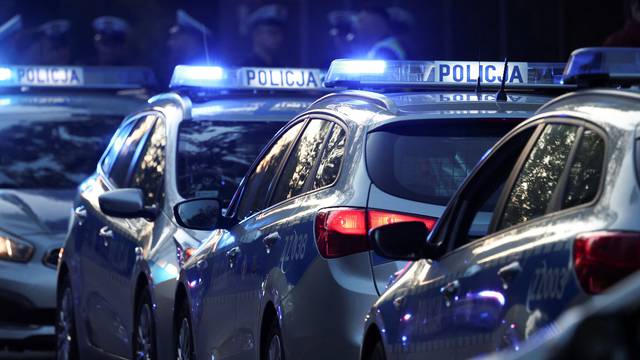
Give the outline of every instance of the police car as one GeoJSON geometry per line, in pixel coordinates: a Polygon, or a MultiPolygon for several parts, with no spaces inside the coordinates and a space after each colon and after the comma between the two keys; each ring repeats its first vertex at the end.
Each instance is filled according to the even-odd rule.
{"type": "MultiPolygon", "coordinates": [[[[92,358],[101,356],[144,359],[175,358],[172,343],[174,297],[180,265],[210,232],[212,213],[227,206],[242,177],[267,141],[290,119],[305,109],[321,93],[322,72],[314,69],[268,69],[177,66],[171,82],[172,92],[152,97],[144,108],[126,118],[115,134],[93,174],[80,185],[73,218],[60,262],[58,277],[59,312],[58,351],[61,358],[92,358]],[[183,223],[174,219],[174,205],[193,198],[199,199],[189,203],[194,210],[188,223],[193,230],[185,229],[183,223]]],[[[179,210],[183,216],[191,210],[184,205],[179,210]]]]}
{"type": "MultiPolygon", "coordinates": [[[[176,339],[179,358],[260,358],[264,359],[299,358],[357,358],[360,349],[362,320],[371,305],[385,289],[390,276],[403,267],[403,263],[391,262],[372,253],[366,235],[372,229],[391,222],[420,221],[430,228],[441,215],[448,200],[486,150],[521,121],[529,117],[557,91],[566,91],[565,87],[556,84],[564,65],[524,63],[506,66],[502,63],[418,62],[336,60],[325,78],[325,86],[352,88],[325,96],[279,131],[252,166],[223,216],[218,213],[218,227],[184,266],[177,295],[176,339]],[[503,86],[516,91],[508,95],[494,93],[503,86]],[[477,83],[479,67],[482,72],[480,87],[477,83]],[[506,72],[505,85],[500,82],[506,72]]],[[[178,204],[176,213],[180,218],[182,204],[178,204]]]]}
{"type": "Polygon", "coordinates": [[[0,349],[52,348],[54,341],[56,266],[67,228],[72,201],[78,184],[94,170],[94,165],[106,147],[112,134],[126,115],[141,106],[146,100],[146,88],[155,87],[155,79],[150,70],[143,68],[109,68],[38,66],[0,66],[0,309],[0,349]]]}
{"type": "Polygon", "coordinates": [[[564,72],[564,84],[600,85],[600,89],[588,89],[561,96],[543,106],[537,114],[502,138],[482,160],[457,192],[426,242],[428,229],[420,223],[393,224],[373,231],[371,236],[376,252],[390,258],[414,261],[374,305],[367,318],[362,353],[364,359],[419,357],[467,358],[499,349],[519,350],[522,342],[544,329],[554,327],[554,322],[564,310],[604,290],[640,267],[640,229],[637,217],[639,187],[638,146],[640,123],[640,99],[637,86],[640,82],[640,51],[636,49],[592,49],[575,50],[564,72]],[[480,233],[478,225],[483,218],[488,220],[480,233]]]}

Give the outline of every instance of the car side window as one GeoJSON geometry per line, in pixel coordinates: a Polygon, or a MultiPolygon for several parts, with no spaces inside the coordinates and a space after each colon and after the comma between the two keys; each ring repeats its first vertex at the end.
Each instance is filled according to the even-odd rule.
{"type": "Polygon", "coordinates": [[[132,177],[131,186],[142,190],[145,198],[145,205],[149,206],[159,204],[164,200],[164,194],[163,183],[165,171],[165,151],[167,140],[165,122],[163,118],[159,117],[155,124],[153,131],[146,142],[140,154],[132,177]]]}
{"type": "Polygon", "coordinates": [[[135,123],[135,121],[128,121],[120,127],[115,133],[112,139],[108,148],[107,148],[101,164],[101,167],[104,173],[109,173],[112,167],[117,155],[123,144],[127,136],[131,130],[135,123]]]}
{"type": "Polygon", "coordinates": [[[547,124],[527,158],[507,199],[499,224],[497,229],[503,229],[540,217],[546,213],[562,174],[578,133],[579,126],[563,124],[547,124]]]}
{"type": "Polygon", "coordinates": [[[258,211],[262,210],[266,203],[269,194],[275,182],[276,177],[281,164],[285,158],[291,145],[296,139],[298,134],[303,126],[304,122],[300,122],[285,132],[271,147],[268,152],[264,155],[248,177],[236,211],[237,218],[241,220],[258,211]]]}
{"type": "Polygon", "coordinates": [[[124,141],[113,164],[109,173],[109,178],[116,186],[121,187],[126,186],[127,178],[132,161],[140,143],[153,125],[156,119],[155,115],[148,115],[140,120],[134,125],[132,130],[124,141]]]}
{"type": "Polygon", "coordinates": [[[324,143],[329,132],[332,126],[332,122],[314,119],[309,122],[302,135],[293,149],[279,178],[271,203],[275,204],[300,194],[304,191],[306,183],[318,159],[324,143]]]}
{"type": "Polygon", "coordinates": [[[337,179],[344,155],[345,148],[346,134],[345,130],[340,125],[334,124],[331,134],[321,156],[320,161],[315,176],[312,189],[317,189],[332,184],[337,179]]]}
{"type": "Polygon", "coordinates": [[[488,235],[492,219],[505,185],[516,167],[523,151],[527,148],[538,126],[531,126],[515,134],[500,146],[479,168],[461,191],[458,199],[454,205],[454,211],[444,219],[446,223],[443,228],[451,230],[443,233],[445,237],[436,241],[444,241],[448,238],[455,239],[453,246],[455,248],[462,246],[476,239],[488,235]]]}
{"type": "Polygon", "coordinates": [[[573,207],[590,202],[596,197],[600,184],[602,173],[605,150],[605,141],[596,131],[589,129],[585,129],[580,138],[580,142],[577,149],[570,169],[562,204],[562,209],[573,207]]]}

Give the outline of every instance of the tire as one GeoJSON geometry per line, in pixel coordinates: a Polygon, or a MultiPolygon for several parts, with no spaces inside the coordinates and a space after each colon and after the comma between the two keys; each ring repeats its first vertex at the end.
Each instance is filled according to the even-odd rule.
{"type": "Polygon", "coordinates": [[[282,340],[282,335],[276,319],[271,319],[268,329],[264,338],[265,341],[261,344],[261,360],[285,360],[285,355],[284,348],[282,340]]]}
{"type": "Polygon", "coordinates": [[[153,360],[157,359],[156,353],[155,334],[155,327],[151,301],[148,291],[144,290],[136,303],[134,330],[132,342],[133,346],[133,359],[140,360],[153,360]]]}
{"type": "Polygon", "coordinates": [[[176,358],[178,360],[191,360],[195,359],[195,355],[193,343],[191,320],[189,314],[189,310],[187,301],[183,301],[179,309],[175,331],[176,336],[175,340],[176,358]]]}
{"type": "Polygon", "coordinates": [[[78,360],[78,351],[75,321],[75,314],[73,304],[73,295],[69,279],[65,275],[60,284],[57,299],[57,311],[55,328],[56,332],[56,358],[59,360],[78,360]]]}
{"type": "Polygon", "coordinates": [[[372,348],[369,358],[366,360],[384,360],[387,358],[386,357],[382,343],[378,340],[372,348]]]}

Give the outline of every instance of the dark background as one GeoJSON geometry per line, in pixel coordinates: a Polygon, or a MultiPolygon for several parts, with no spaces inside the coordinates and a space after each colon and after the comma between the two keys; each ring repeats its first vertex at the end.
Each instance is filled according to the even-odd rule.
{"type": "MultiPolygon", "coordinates": [[[[409,57],[414,59],[489,60],[501,60],[507,55],[511,61],[565,61],[572,50],[579,47],[601,45],[608,35],[623,27],[627,14],[625,2],[620,0],[487,0],[388,0],[381,3],[401,6],[411,11],[416,19],[416,26],[410,37],[409,57]]],[[[103,15],[119,16],[129,20],[134,29],[135,50],[131,53],[133,63],[154,65],[162,58],[168,29],[174,22],[176,9],[182,8],[211,28],[215,32],[213,55],[217,62],[228,64],[237,63],[249,53],[250,43],[247,35],[240,32],[246,15],[261,5],[274,2],[284,5],[289,9],[286,62],[289,66],[327,66],[332,55],[327,14],[330,10],[343,9],[356,10],[370,2],[350,0],[296,0],[274,1],[245,0],[0,0],[0,21],[5,21],[15,14],[21,13],[26,26],[35,26],[54,18],[66,18],[72,21],[74,53],[81,59],[91,47],[92,35],[90,24],[93,18],[103,15]]]]}

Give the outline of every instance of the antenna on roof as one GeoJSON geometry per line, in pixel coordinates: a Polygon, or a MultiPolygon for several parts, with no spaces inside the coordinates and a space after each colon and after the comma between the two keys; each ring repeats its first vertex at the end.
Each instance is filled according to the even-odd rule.
{"type": "Polygon", "coordinates": [[[481,64],[479,60],[478,63],[478,74],[477,81],[475,89],[476,96],[480,99],[481,91],[481,64]]]}
{"type": "Polygon", "coordinates": [[[496,101],[507,101],[507,96],[505,91],[506,77],[507,79],[508,69],[508,60],[509,59],[505,58],[504,65],[503,73],[500,87],[497,93],[496,94],[496,101]]]}

